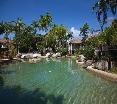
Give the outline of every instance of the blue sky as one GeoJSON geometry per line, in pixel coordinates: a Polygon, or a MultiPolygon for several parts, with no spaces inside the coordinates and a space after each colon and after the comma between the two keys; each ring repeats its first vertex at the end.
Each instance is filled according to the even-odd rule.
{"type": "Polygon", "coordinates": [[[33,21],[32,20],[38,19],[38,17],[42,14],[46,13],[49,10],[53,17],[53,21],[58,24],[62,24],[64,25],[71,30],[76,32],[77,33],[78,33],[80,28],[83,24],[87,22],[90,26],[90,28],[98,29],[100,28],[98,23],[96,19],[95,13],[93,13],[92,8],[92,7],[95,2],[95,0],[0,0],[0,21],[6,21],[15,20],[19,17],[22,18],[25,23],[29,24],[33,21]]]}

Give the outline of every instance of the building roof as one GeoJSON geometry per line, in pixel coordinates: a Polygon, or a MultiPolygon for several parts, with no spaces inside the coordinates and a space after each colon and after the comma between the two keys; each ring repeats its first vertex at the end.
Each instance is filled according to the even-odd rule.
{"type": "Polygon", "coordinates": [[[75,44],[79,44],[83,42],[81,40],[77,38],[77,40],[75,37],[74,39],[72,39],[68,42],[75,44]]]}

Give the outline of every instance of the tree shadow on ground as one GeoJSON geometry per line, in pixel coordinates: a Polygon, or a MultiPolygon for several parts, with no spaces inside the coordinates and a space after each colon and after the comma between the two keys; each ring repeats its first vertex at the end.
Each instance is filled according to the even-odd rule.
{"type": "Polygon", "coordinates": [[[47,94],[43,91],[42,91],[38,88],[32,91],[27,90],[20,87],[21,86],[8,87],[0,86],[0,104],[63,104],[64,97],[61,95],[57,96],[53,95],[49,95],[47,94]]]}

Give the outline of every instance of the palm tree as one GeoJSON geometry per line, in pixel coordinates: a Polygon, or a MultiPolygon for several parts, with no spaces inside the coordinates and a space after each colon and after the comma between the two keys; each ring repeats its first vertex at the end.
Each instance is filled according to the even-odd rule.
{"type": "Polygon", "coordinates": [[[86,22],[83,26],[83,27],[80,28],[80,34],[82,37],[82,42],[84,43],[86,40],[88,36],[89,30],[89,26],[86,22]]]}

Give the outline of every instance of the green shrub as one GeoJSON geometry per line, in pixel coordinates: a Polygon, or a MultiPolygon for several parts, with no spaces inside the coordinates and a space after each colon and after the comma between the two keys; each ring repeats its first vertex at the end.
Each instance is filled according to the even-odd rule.
{"type": "Polygon", "coordinates": [[[79,54],[83,54],[86,58],[86,59],[90,59],[94,58],[94,49],[90,46],[87,46],[83,47],[83,48],[79,50],[79,54]]]}
{"type": "Polygon", "coordinates": [[[60,48],[59,51],[60,52],[62,56],[67,55],[67,51],[68,53],[67,48],[60,48]]]}

